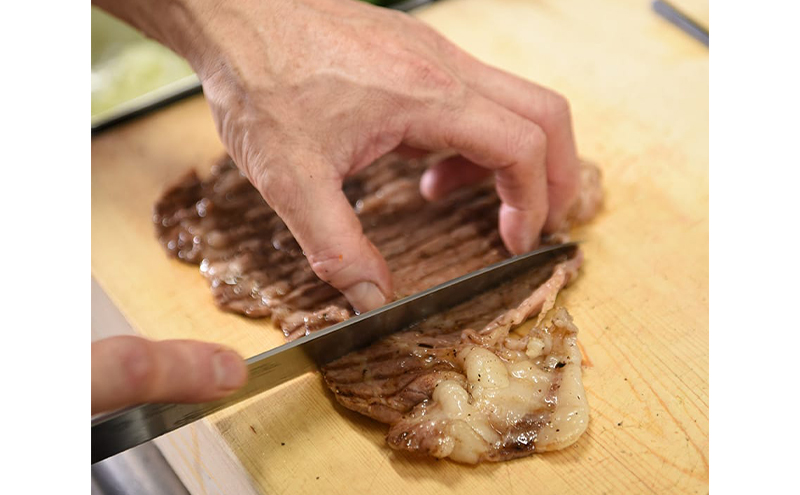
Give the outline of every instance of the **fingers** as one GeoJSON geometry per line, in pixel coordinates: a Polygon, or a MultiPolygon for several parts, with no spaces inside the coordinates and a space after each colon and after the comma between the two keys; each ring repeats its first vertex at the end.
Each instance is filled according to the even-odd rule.
{"type": "Polygon", "coordinates": [[[461,51],[454,59],[461,70],[466,84],[481,94],[523,117],[536,123],[544,132],[547,138],[546,164],[547,168],[549,210],[545,230],[551,231],[561,227],[570,208],[577,198],[579,183],[579,161],[577,156],[568,101],[561,96],[533,83],[498,69],[486,65],[461,51]]]}
{"type": "Polygon", "coordinates": [[[458,188],[477,183],[488,177],[492,172],[488,169],[474,164],[461,156],[452,156],[434,164],[425,171],[420,182],[420,191],[424,198],[430,201],[441,199],[458,188]]]}
{"type": "Polygon", "coordinates": [[[527,252],[538,245],[539,236],[546,219],[548,210],[547,193],[547,175],[545,167],[546,139],[544,133],[537,125],[496,103],[470,91],[464,98],[462,105],[439,111],[430,111],[413,122],[409,128],[405,143],[414,147],[429,149],[443,149],[452,148],[468,160],[495,173],[497,190],[502,203],[499,220],[500,234],[509,250],[514,253],[527,252]]]}
{"type": "MultiPolygon", "coordinates": [[[[286,224],[302,248],[314,272],[323,280],[342,292],[357,312],[364,312],[382,306],[390,299],[392,293],[390,272],[383,257],[377,249],[365,236],[360,222],[341,189],[342,183],[340,178],[326,178],[320,177],[303,182],[295,172],[299,168],[274,168],[255,180],[260,191],[286,224]]],[[[308,157],[309,161],[319,160],[320,167],[307,162],[307,170],[336,170],[333,166],[322,163],[323,159],[319,157],[308,157]]]]}
{"type": "Polygon", "coordinates": [[[166,402],[205,402],[222,398],[243,385],[248,377],[245,363],[237,353],[221,345],[185,340],[150,341],[139,337],[121,336],[98,341],[92,344],[92,414],[109,411],[134,404],[166,402]]]}

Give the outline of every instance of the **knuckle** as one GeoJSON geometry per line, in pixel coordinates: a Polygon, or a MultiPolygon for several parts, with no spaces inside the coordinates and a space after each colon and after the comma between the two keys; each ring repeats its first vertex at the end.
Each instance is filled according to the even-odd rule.
{"type": "Polygon", "coordinates": [[[346,272],[353,267],[357,260],[355,256],[350,255],[340,248],[334,247],[330,247],[317,252],[307,254],[308,261],[312,269],[319,278],[332,285],[336,285],[339,281],[340,275],[346,272]]]}
{"type": "Polygon", "coordinates": [[[547,137],[541,127],[529,121],[524,121],[508,133],[508,150],[511,157],[536,155],[534,156],[543,155],[547,145],[547,137]]]}
{"type": "Polygon", "coordinates": [[[566,97],[556,92],[548,90],[544,92],[544,100],[543,104],[544,108],[545,118],[548,122],[557,125],[571,122],[571,111],[569,102],[566,97]]]}
{"type": "Polygon", "coordinates": [[[272,167],[261,165],[256,165],[248,168],[247,174],[249,179],[267,202],[276,212],[286,214],[285,210],[296,201],[296,179],[286,171],[284,167],[272,167]]]}
{"type": "Polygon", "coordinates": [[[414,84],[424,87],[434,89],[450,92],[456,90],[462,86],[461,81],[453,74],[441,65],[429,60],[422,58],[413,58],[409,63],[408,71],[414,84]]]}

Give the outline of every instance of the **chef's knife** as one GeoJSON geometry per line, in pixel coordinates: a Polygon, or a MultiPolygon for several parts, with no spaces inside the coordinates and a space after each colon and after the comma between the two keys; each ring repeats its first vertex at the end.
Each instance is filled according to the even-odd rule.
{"type": "Polygon", "coordinates": [[[528,270],[542,266],[554,258],[576,250],[577,243],[567,243],[539,249],[523,255],[516,256],[381,307],[260,354],[247,360],[249,377],[246,385],[230,396],[214,402],[198,404],[149,404],[133,407],[92,418],[92,464],[176,429],[224,408],[256,395],[376,341],[383,337],[408,327],[432,315],[453,307],[528,270]]]}

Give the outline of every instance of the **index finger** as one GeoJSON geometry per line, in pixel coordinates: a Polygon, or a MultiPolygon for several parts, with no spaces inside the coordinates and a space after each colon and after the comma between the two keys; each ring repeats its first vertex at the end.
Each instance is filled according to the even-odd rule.
{"type": "Polygon", "coordinates": [[[117,336],[91,343],[91,379],[92,395],[91,404],[92,414],[108,411],[129,405],[150,402],[204,402],[221,398],[244,384],[248,375],[243,359],[233,351],[218,344],[184,340],[150,341],[143,338],[131,336],[117,336]]]}

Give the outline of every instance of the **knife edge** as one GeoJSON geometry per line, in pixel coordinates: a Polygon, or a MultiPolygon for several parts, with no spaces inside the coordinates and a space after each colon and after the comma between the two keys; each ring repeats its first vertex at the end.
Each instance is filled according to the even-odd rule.
{"type": "Polygon", "coordinates": [[[349,319],[264,352],[247,359],[248,381],[243,387],[229,396],[213,402],[197,404],[149,404],[134,406],[92,418],[92,464],[193,422],[227,407],[255,396],[389,335],[419,322],[432,315],[455,306],[520,274],[577,248],[577,241],[538,249],[528,253],[507,259],[349,319]]]}

